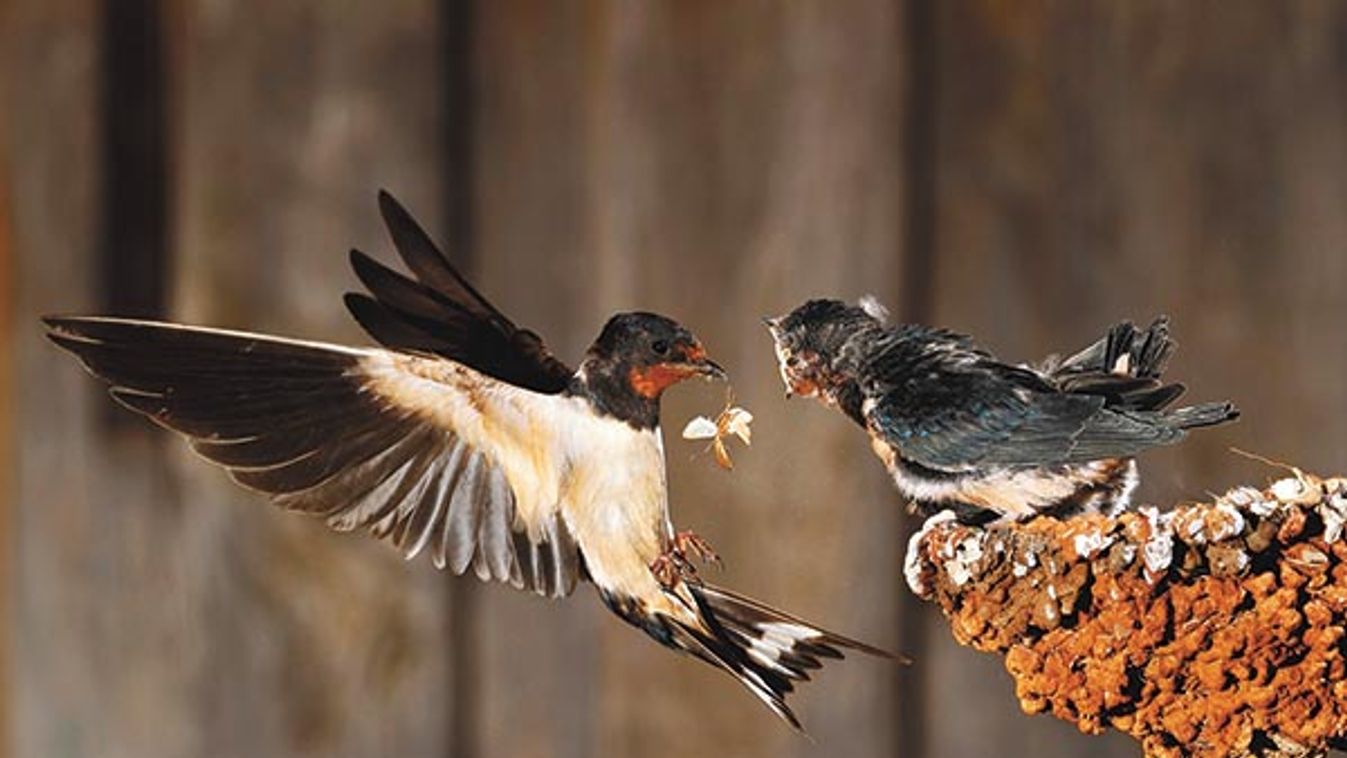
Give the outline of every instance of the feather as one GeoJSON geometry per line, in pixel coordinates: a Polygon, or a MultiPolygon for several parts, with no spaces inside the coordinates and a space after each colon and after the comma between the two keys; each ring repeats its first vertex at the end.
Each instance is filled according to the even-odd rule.
{"type": "Polygon", "coordinates": [[[358,250],[351,250],[350,261],[354,271],[373,297],[347,295],[346,305],[357,322],[379,343],[392,348],[431,352],[463,364],[502,381],[539,392],[560,393],[569,383],[575,371],[553,356],[536,333],[519,328],[484,298],[451,264],[411,215],[388,192],[379,192],[380,211],[399,255],[416,278],[412,279],[382,265],[358,250]]]}
{"type": "MultiPolygon", "coordinates": [[[[550,596],[572,591],[578,572],[578,556],[564,557],[556,551],[579,550],[555,516],[544,513],[547,528],[521,523],[498,444],[482,433],[480,415],[493,413],[491,403],[482,399],[493,380],[444,361],[253,334],[126,319],[55,317],[47,319],[52,342],[76,355],[91,372],[107,381],[116,401],[187,437],[196,453],[225,468],[238,483],[269,495],[278,506],[323,517],[335,530],[365,529],[397,546],[410,559],[431,546],[434,563],[462,574],[471,564],[482,578],[510,582],[550,596]],[[547,533],[553,573],[524,580],[518,554],[536,549],[516,536],[547,533]]],[[[502,385],[492,398],[512,397],[510,414],[526,413],[532,398],[546,398],[502,385]]]]}

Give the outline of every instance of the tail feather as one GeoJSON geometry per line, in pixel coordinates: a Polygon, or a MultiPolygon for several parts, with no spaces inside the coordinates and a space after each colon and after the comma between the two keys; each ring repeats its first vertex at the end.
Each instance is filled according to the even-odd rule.
{"type": "Polygon", "coordinates": [[[1163,315],[1156,318],[1146,330],[1140,332],[1131,321],[1122,321],[1112,327],[1105,336],[1089,346],[1051,367],[1051,373],[1104,373],[1154,379],[1163,373],[1176,346],[1169,333],[1169,318],[1163,315]]]}
{"type": "Polygon", "coordinates": [[[809,672],[820,669],[828,659],[842,659],[847,649],[883,657],[892,657],[889,653],[856,640],[821,629],[808,622],[731,591],[705,584],[688,584],[688,588],[697,605],[705,627],[701,628],[674,622],[674,641],[686,650],[732,675],[779,716],[793,727],[802,730],[799,720],[786,702],[796,683],[810,680],[809,672]]]}
{"type": "Polygon", "coordinates": [[[1063,360],[1051,360],[1039,369],[1063,392],[1104,397],[1108,407],[1124,411],[1158,411],[1175,401],[1186,389],[1181,383],[1163,383],[1161,377],[1176,346],[1170,335],[1168,318],[1160,315],[1144,330],[1139,330],[1128,320],[1114,325],[1105,336],[1081,351],[1063,360]]]}

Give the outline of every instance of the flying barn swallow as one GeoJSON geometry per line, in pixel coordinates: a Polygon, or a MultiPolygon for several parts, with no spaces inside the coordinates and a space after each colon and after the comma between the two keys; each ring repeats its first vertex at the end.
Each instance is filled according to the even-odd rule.
{"type": "Polygon", "coordinates": [[[569,594],[582,579],[592,583],[609,609],[659,642],[728,672],[792,726],[800,727],[785,698],[807,674],[846,649],[884,653],[697,578],[687,559],[706,546],[692,533],[675,533],[669,516],[659,412],[662,392],[689,377],[725,378],[693,333],[667,317],[641,312],[616,314],[607,322],[576,371],[555,358],[536,334],[513,324],[459,274],[410,215],[388,193],[379,193],[380,210],[413,280],[353,250],[351,264],[371,295],[347,294],[350,313],[383,348],[348,347],[265,335],[115,317],[48,317],[49,337],[107,383],[115,401],[188,438],[193,449],[245,487],[264,493],[283,508],[317,516],[339,531],[362,529],[397,546],[408,558],[427,552],[436,566],[557,598],[569,594]]]}
{"type": "Polygon", "coordinates": [[[1181,441],[1187,429],[1214,425],[1235,419],[1239,411],[1227,401],[1168,410],[1184,389],[1182,384],[1162,382],[1161,375],[1174,348],[1164,316],[1142,332],[1126,321],[1115,325],[1104,338],[1064,360],[1050,359],[1039,366],[1007,365],[975,345],[969,337],[951,331],[910,324],[887,326],[883,309],[868,298],[855,307],[836,300],[810,300],[783,317],[767,319],[787,394],[811,397],[839,410],[868,431],[873,449],[887,467],[900,491],[925,515],[949,508],[965,523],[1020,519],[1044,512],[1064,516],[1087,511],[1116,512],[1126,507],[1137,482],[1135,455],[1149,448],[1181,441]]]}

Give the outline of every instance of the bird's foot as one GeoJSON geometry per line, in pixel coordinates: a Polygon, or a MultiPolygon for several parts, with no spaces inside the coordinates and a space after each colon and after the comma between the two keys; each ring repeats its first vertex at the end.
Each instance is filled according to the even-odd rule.
{"type": "Polygon", "coordinates": [[[723,562],[707,541],[692,531],[683,531],[675,534],[673,539],[672,552],[678,556],[685,564],[690,557],[695,557],[699,562],[712,564],[719,568],[723,568],[723,562]]]}
{"type": "Polygon", "coordinates": [[[659,583],[666,588],[672,588],[681,581],[688,580],[696,578],[696,571],[694,567],[671,549],[657,556],[650,565],[650,569],[659,583]]]}
{"type": "Polygon", "coordinates": [[[672,587],[680,581],[697,580],[697,571],[691,560],[693,558],[704,563],[710,563],[722,568],[722,561],[718,555],[702,537],[690,531],[676,533],[665,550],[651,563],[650,568],[658,581],[666,588],[672,587]]]}

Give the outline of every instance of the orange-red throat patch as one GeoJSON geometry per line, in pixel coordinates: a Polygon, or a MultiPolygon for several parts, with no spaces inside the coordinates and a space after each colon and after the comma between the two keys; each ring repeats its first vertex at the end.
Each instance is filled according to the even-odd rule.
{"type": "Polygon", "coordinates": [[[633,389],[640,395],[649,399],[657,399],[666,388],[686,379],[696,373],[696,369],[686,365],[664,363],[642,368],[632,368],[629,373],[629,382],[633,389]]]}

